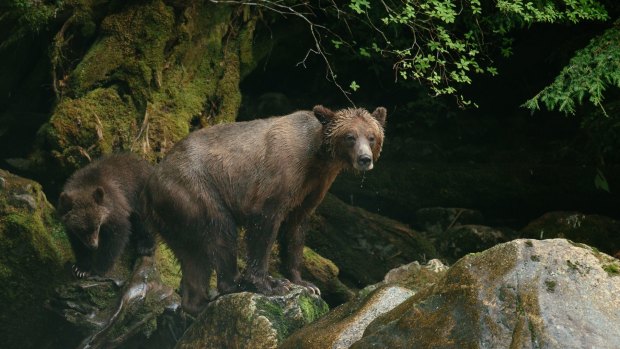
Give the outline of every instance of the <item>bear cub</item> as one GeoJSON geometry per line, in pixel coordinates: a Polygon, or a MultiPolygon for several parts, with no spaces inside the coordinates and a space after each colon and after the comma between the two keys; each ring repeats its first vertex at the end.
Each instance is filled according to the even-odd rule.
{"type": "Polygon", "coordinates": [[[95,275],[103,275],[112,268],[116,259],[122,254],[131,236],[136,240],[137,251],[139,255],[151,255],[155,247],[154,238],[144,229],[138,209],[141,190],[152,171],[152,166],[146,161],[130,153],[123,153],[103,157],[77,171],[67,180],[59,197],[57,212],[65,228],[77,261],[72,267],[73,274],[79,278],[95,275]]]}

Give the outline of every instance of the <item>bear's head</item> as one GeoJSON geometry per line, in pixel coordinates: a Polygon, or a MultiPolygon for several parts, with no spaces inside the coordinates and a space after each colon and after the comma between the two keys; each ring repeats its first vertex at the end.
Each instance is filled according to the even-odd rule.
{"type": "Polygon", "coordinates": [[[318,104],[313,109],[314,114],[323,125],[324,145],[332,158],[343,161],[346,167],[361,171],[371,170],[379,157],[384,139],[384,129],[387,113],[385,107],[378,107],[372,114],[362,108],[351,108],[339,110],[335,112],[318,104]]]}
{"type": "Polygon", "coordinates": [[[67,232],[79,238],[82,243],[87,247],[94,250],[98,248],[99,242],[99,232],[101,226],[108,216],[110,211],[104,204],[105,198],[105,190],[101,187],[82,191],[62,192],[59,198],[59,202],[57,206],[57,211],[67,232]]]}

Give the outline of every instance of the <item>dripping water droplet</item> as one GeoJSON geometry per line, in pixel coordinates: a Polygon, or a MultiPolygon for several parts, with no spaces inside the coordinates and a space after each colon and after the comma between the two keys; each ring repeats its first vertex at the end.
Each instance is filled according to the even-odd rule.
{"type": "Polygon", "coordinates": [[[362,179],[360,184],[360,188],[363,188],[363,186],[365,179],[365,175],[366,171],[362,171],[362,179]]]}

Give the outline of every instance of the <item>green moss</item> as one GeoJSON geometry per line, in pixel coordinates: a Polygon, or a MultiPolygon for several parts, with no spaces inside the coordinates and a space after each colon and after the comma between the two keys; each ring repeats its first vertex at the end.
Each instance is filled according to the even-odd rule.
{"type": "Polygon", "coordinates": [[[316,320],[324,315],[329,311],[329,307],[325,302],[319,301],[319,299],[315,297],[309,296],[305,294],[299,297],[298,303],[302,312],[304,319],[306,323],[310,323],[316,320]]]}
{"type": "Polygon", "coordinates": [[[547,280],[544,282],[546,287],[547,291],[553,293],[557,284],[555,281],[551,280],[547,280]]]}
{"type": "Polygon", "coordinates": [[[161,279],[163,284],[169,286],[174,289],[178,288],[180,284],[181,276],[180,265],[172,252],[165,243],[159,243],[158,247],[157,247],[155,259],[156,267],[160,274],[161,279]]]}
{"type": "MultiPolygon", "coordinates": [[[[252,66],[251,44],[257,16],[252,10],[246,9],[245,16],[239,17],[239,7],[197,1],[177,11],[162,1],[149,1],[127,5],[103,17],[96,40],[71,72],[61,100],[54,110],[50,123],[40,129],[46,141],[37,146],[31,160],[48,168],[60,167],[64,170],[58,174],[64,177],[98,155],[120,150],[129,150],[141,153],[151,161],[159,160],[171,146],[190,132],[190,128],[198,119],[200,126],[234,121],[241,102],[239,87],[241,65],[248,67],[252,66]]],[[[87,8],[78,28],[92,33],[93,23],[87,8]]]]}
{"type": "Polygon", "coordinates": [[[529,247],[533,247],[533,242],[529,240],[528,239],[525,243],[525,245],[529,247]]]}
{"type": "Polygon", "coordinates": [[[54,288],[68,279],[69,274],[64,272],[63,266],[71,257],[70,245],[55,219],[51,205],[47,202],[39,184],[12,175],[0,169],[0,175],[5,181],[5,189],[0,191],[0,285],[0,306],[3,310],[0,314],[0,335],[7,347],[32,347],[44,333],[45,324],[49,322],[51,314],[42,310],[46,299],[50,296],[54,288]]]}
{"type": "Polygon", "coordinates": [[[540,256],[536,255],[532,255],[530,258],[531,260],[535,262],[539,262],[540,260],[540,256]]]}
{"type": "Polygon", "coordinates": [[[607,264],[602,266],[603,270],[604,270],[611,276],[616,276],[620,275],[620,266],[619,266],[616,264],[607,264]]]}

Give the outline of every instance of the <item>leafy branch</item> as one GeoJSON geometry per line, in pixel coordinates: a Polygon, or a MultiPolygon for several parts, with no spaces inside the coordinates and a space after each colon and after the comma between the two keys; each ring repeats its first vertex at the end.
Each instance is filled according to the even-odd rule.
{"type": "Polygon", "coordinates": [[[296,16],[304,21],[313,39],[313,45],[298,64],[305,66],[309,55],[319,55],[325,64],[327,76],[353,105],[350,95],[361,87],[354,80],[347,91],[338,80],[333,61],[330,57],[330,49],[339,50],[346,49],[358,59],[377,59],[391,62],[397,80],[415,80],[428,86],[434,96],[445,95],[455,96],[458,104],[464,107],[473,104],[458,92],[463,86],[471,84],[474,74],[499,74],[488,52],[491,45],[500,42],[499,52],[505,56],[510,56],[512,40],[508,36],[511,30],[537,23],[576,23],[583,20],[604,20],[608,18],[605,9],[597,0],[497,0],[492,3],[487,2],[483,5],[481,0],[348,0],[343,8],[333,0],[304,1],[288,0],[210,0],[211,2],[255,6],[286,16],[296,16]]]}
{"type": "Polygon", "coordinates": [[[590,103],[598,107],[607,115],[602,104],[604,91],[611,86],[620,87],[620,20],[616,20],[613,27],[607,30],[601,35],[595,38],[584,48],[578,51],[568,64],[560,73],[553,82],[523,105],[531,110],[539,110],[541,102],[549,110],[558,110],[567,114],[575,114],[576,104],[582,104],[586,96],[590,103]]]}

